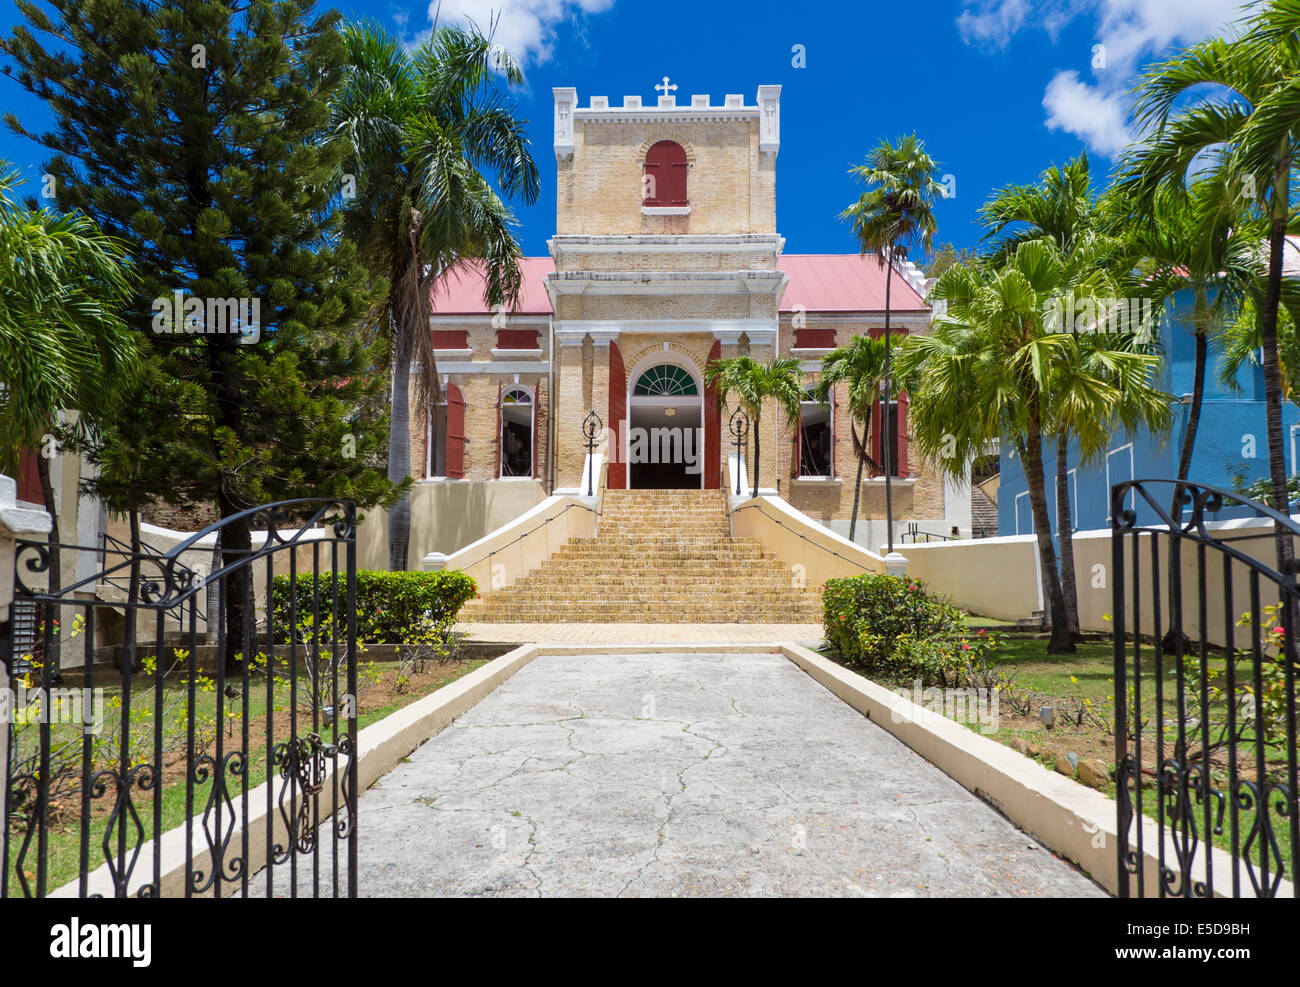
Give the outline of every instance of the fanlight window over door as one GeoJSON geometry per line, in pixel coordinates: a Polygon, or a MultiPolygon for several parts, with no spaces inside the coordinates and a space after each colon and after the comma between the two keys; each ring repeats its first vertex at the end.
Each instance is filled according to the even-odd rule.
{"type": "Polygon", "coordinates": [[[643,373],[637,380],[633,390],[633,396],[696,396],[698,392],[695,381],[687,371],[680,367],[668,363],[651,368],[643,373]]]}

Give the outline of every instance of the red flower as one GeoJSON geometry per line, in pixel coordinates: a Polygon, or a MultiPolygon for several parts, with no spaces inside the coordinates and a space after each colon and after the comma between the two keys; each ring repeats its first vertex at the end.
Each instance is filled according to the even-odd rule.
{"type": "Polygon", "coordinates": [[[962,649],[967,651],[970,650],[969,645],[965,643],[962,644],[962,649]]]}

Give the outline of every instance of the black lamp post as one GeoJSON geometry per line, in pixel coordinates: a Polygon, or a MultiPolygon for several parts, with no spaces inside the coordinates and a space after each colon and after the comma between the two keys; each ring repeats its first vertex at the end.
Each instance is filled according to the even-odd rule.
{"type": "Polygon", "coordinates": [[[742,447],[750,426],[749,419],[742,408],[738,407],[729,419],[729,431],[735,437],[736,453],[736,495],[739,496],[741,492],[741,467],[740,469],[742,447]]]}
{"type": "Polygon", "coordinates": [[[586,440],[587,452],[588,492],[587,496],[593,496],[594,482],[594,468],[592,468],[592,454],[598,437],[603,429],[603,422],[593,409],[585,418],[582,425],[582,432],[586,440]]]}

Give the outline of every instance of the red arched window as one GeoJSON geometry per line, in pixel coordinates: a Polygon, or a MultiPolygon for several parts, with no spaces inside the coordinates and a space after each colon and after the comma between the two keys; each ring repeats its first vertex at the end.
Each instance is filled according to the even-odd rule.
{"type": "Polygon", "coordinates": [[[644,167],[644,192],[643,207],[679,207],[688,205],[687,184],[688,161],[684,149],[675,141],[661,141],[654,144],[647,152],[644,167]]]}

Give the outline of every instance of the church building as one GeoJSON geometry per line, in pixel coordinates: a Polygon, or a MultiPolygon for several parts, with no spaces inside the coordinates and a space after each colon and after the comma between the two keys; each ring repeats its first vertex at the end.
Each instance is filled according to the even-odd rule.
{"type": "MultiPolygon", "coordinates": [[[[840,534],[848,534],[856,470],[844,387],[825,405],[807,397],[793,426],[779,408],[767,407],[738,447],[731,429],[735,404],[722,410],[702,377],[708,362],[745,353],[764,363],[776,355],[801,360],[806,389],[813,388],[823,355],[856,335],[883,333],[886,276],[891,277],[891,325],[897,334],[927,332],[931,316],[920,271],[909,262],[887,273],[874,256],[786,253],[777,218],[777,163],[780,146],[781,86],[760,85],[752,103],[741,95],[678,97],[666,78],[648,104],[633,94],[617,105],[602,95],[582,101],[574,88],[554,89],[554,149],[558,170],[555,230],[546,255],[522,260],[523,289],[513,311],[490,311],[483,302],[482,271],[465,264],[440,281],[433,300],[432,330],[443,394],[429,421],[413,423],[413,540],[422,524],[421,504],[482,515],[431,547],[448,553],[551,495],[648,488],[723,489],[749,495],[757,437],[760,487],[840,534]],[[462,485],[476,493],[425,492],[436,485],[462,485]]],[[[909,448],[907,396],[903,394],[890,414],[895,427],[884,435],[879,401],[868,424],[868,452],[878,464],[889,444],[896,538],[908,530],[970,536],[970,486],[947,481],[909,448]]],[[[876,551],[885,541],[884,477],[868,467],[862,485],[857,542],[876,551]]],[[[800,180],[834,181],[845,173],[828,162],[826,175],[800,175],[800,180]]]]}

